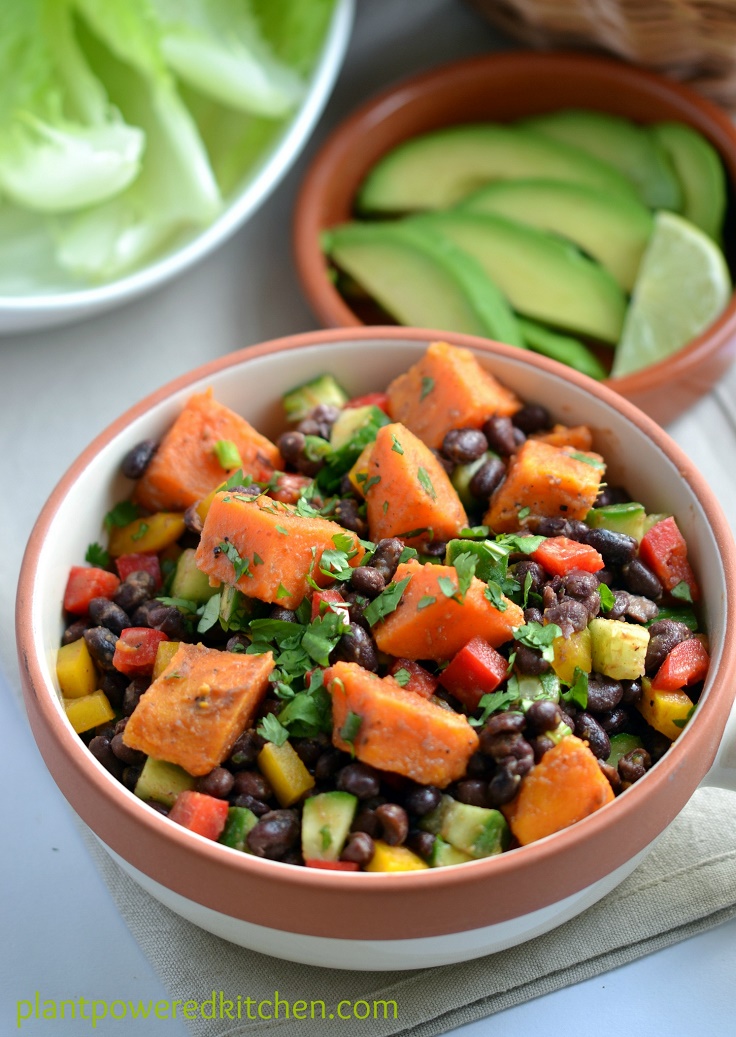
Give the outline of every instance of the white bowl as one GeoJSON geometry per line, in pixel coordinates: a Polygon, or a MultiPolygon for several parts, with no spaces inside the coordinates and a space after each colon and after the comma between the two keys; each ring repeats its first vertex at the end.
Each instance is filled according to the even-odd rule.
{"type": "Polygon", "coordinates": [[[60,288],[40,285],[37,293],[20,296],[0,296],[0,335],[64,324],[100,313],[133,299],[163,284],[199,261],[230,237],[258,208],[275,189],[292,166],[308,140],[329,98],[346,53],[354,16],[355,0],[337,0],[332,20],[325,39],[321,56],[312,74],[307,92],[296,114],[258,166],[249,172],[239,190],[228,199],[220,215],[205,230],[193,231],[170,247],[169,251],[129,274],[99,286],[60,288]]]}

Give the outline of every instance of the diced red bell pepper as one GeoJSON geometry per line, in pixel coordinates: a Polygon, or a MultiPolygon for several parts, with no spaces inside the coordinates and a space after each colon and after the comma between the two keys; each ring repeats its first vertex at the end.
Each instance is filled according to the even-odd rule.
{"type": "Polygon", "coordinates": [[[144,627],[137,628],[131,627],[123,630],[117,641],[113,658],[113,665],[116,670],[130,676],[146,676],[152,673],[159,643],[163,641],[170,641],[169,637],[161,631],[144,627]]]}
{"type": "Polygon", "coordinates": [[[508,668],[508,661],[481,637],[476,637],[471,640],[456,654],[447,667],[440,675],[440,683],[466,706],[472,710],[476,709],[483,695],[495,691],[506,676],[508,668]]]}
{"type": "Polygon", "coordinates": [[[120,585],[120,579],[114,574],[100,568],[75,566],[71,568],[64,595],[63,606],[66,611],[75,614],[83,615],[87,613],[91,600],[97,597],[110,598],[120,585]]]}
{"type": "Polygon", "coordinates": [[[333,589],[314,591],[312,598],[312,610],[311,617],[312,621],[316,618],[323,615],[329,610],[330,606],[336,606],[342,609],[346,621],[348,621],[348,604],[342,596],[339,590],[333,589]]]}
{"type": "Polygon", "coordinates": [[[376,406],[390,417],[389,406],[389,398],[387,393],[383,392],[372,392],[349,400],[344,406],[345,409],[357,408],[367,406],[376,406]]]}
{"type": "Polygon", "coordinates": [[[306,859],[304,864],[308,867],[325,870],[340,871],[350,872],[359,870],[359,866],[356,862],[348,861],[328,861],[316,859],[306,859]]]}
{"type": "Polygon", "coordinates": [[[162,582],[161,570],[158,555],[150,553],[132,553],[119,556],[115,561],[116,567],[123,582],[132,572],[143,571],[148,572],[154,580],[155,589],[160,589],[162,582]]]}
{"type": "Polygon", "coordinates": [[[698,637],[692,637],[676,645],[668,654],[651,683],[651,687],[656,690],[676,690],[704,680],[707,674],[710,661],[708,652],[698,637]]]}
{"type": "Polygon", "coordinates": [[[670,592],[679,584],[684,582],[689,588],[692,601],[698,601],[701,594],[688,560],[686,542],[675,522],[674,518],[670,516],[652,526],[641,540],[639,548],[639,557],[657,576],[665,589],[670,592]]]}
{"type": "Polygon", "coordinates": [[[594,573],[604,568],[604,560],[598,551],[589,546],[562,536],[547,538],[536,551],[531,554],[532,559],[542,565],[545,570],[552,575],[563,576],[574,570],[582,570],[587,572],[594,573]]]}
{"type": "Polygon", "coordinates": [[[169,818],[189,830],[212,840],[217,840],[224,829],[227,820],[229,804],[227,800],[218,799],[214,797],[191,790],[186,790],[179,793],[173,806],[169,813],[169,818]]]}
{"type": "Polygon", "coordinates": [[[423,667],[415,661],[403,658],[397,658],[389,669],[390,675],[395,676],[400,669],[409,672],[409,678],[403,686],[405,690],[418,694],[426,699],[432,698],[440,681],[423,667]]]}
{"type": "Polygon", "coordinates": [[[304,488],[310,484],[313,480],[306,476],[293,473],[279,473],[274,480],[275,484],[272,488],[267,491],[269,496],[274,499],[287,504],[294,505],[297,503],[304,488]]]}

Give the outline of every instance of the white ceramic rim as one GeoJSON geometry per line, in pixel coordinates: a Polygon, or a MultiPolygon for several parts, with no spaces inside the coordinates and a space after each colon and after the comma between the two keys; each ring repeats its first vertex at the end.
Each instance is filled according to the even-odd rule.
{"type": "Polygon", "coordinates": [[[323,111],[341,68],[349,44],[355,9],[355,0],[336,0],[336,5],[320,58],[309,82],[304,101],[276,147],[236,200],[225,207],[213,223],[182,247],[144,267],[107,284],[63,292],[16,297],[0,296],[0,315],[35,315],[38,324],[51,323],[52,314],[57,314],[59,322],[70,320],[79,309],[88,313],[129,300],[162,284],[206,256],[233,234],[285,177],[305,144],[323,111]]]}

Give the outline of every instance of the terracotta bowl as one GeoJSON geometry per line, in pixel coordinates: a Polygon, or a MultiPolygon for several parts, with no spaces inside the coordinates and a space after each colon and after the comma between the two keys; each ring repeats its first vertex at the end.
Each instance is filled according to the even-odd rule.
{"type": "MultiPolygon", "coordinates": [[[[335,287],[319,243],[321,231],[351,218],[354,197],[364,177],[381,156],[406,139],[450,124],[489,120],[503,122],[568,107],[584,107],[614,113],[643,123],[674,119],[691,125],[711,141],[723,158],[731,188],[736,184],[736,128],[726,113],[685,86],[612,59],[575,54],[514,52],[481,56],[442,66],[407,80],[369,100],[333,132],[312,163],[298,197],[294,220],[295,260],[302,287],[315,314],[327,327],[349,327],[363,323],[335,287]]],[[[607,380],[611,387],[663,424],[687,409],[720,378],[736,355],[736,294],[723,314],[710,328],[673,357],[628,376],[607,380]]]]}
{"type": "Polygon", "coordinates": [[[19,655],[29,720],[46,765],[71,805],[125,870],[158,899],[193,922],[236,943],[283,958],[338,968],[401,969],[465,960],[514,945],[562,923],[607,893],[633,869],[701,782],[736,786],[736,719],[728,720],[736,688],[736,639],[728,635],[736,617],[736,550],[718,501],[688,459],[656,424],[613,392],[551,361],[481,339],[399,327],[316,332],[271,342],[228,355],[168,384],[119,418],[88,447],[57,485],[35,526],[23,562],[17,606],[19,655]],[[501,856],[442,869],[400,874],[334,873],[257,859],[195,835],[148,808],[98,764],[69,725],[60,702],[54,664],[62,628],[61,603],[69,567],[83,559],[87,544],[101,537],[101,516],[131,488],[117,470],[124,453],[143,438],[161,436],[190,394],[212,385],[217,398],[272,436],[282,428],[279,395],[300,382],[329,370],[354,394],[380,389],[422,355],[429,342],[439,337],[473,349],[483,364],[529,402],[544,402],[561,422],[585,422],[595,429],[595,445],[610,462],[611,479],[622,483],[652,511],[673,511],[684,533],[701,586],[713,662],[701,703],[680,738],[644,778],[605,807],[573,827],[501,856]]]}

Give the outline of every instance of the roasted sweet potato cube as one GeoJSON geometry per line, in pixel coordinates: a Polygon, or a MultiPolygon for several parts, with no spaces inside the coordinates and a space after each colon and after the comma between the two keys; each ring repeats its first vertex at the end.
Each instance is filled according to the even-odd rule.
{"type": "Polygon", "coordinates": [[[381,678],[354,663],[338,662],[325,671],[325,683],[332,695],[333,717],[333,744],[342,750],[353,751],[358,759],[379,769],[402,775],[418,782],[443,788],[465,774],[468,760],[478,745],[478,737],[464,715],[446,709],[418,695],[408,693],[390,676],[381,678]]]}
{"type": "Polygon", "coordinates": [[[492,496],[484,521],[496,533],[517,531],[524,525],[518,513],[528,508],[531,515],[583,520],[595,502],[605,468],[601,458],[594,454],[587,454],[589,461],[579,460],[568,451],[537,440],[528,439],[511,459],[506,477],[492,496]]]}
{"type": "Polygon", "coordinates": [[[309,591],[308,575],[323,586],[333,581],[319,572],[323,550],[334,550],[341,541],[335,537],[347,537],[352,545],[349,553],[355,552],[350,560],[352,566],[358,565],[365,552],[357,536],[331,521],[320,517],[301,517],[292,506],[265,496],[254,498],[222,490],[214,498],[207,515],[196,554],[197,566],[212,579],[235,586],[246,595],[290,609],[296,608],[309,591]],[[243,571],[241,576],[236,573],[233,558],[243,571]]]}
{"type": "Polygon", "coordinates": [[[276,446],[252,427],[245,419],[215,400],[210,390],[192,396],[166,435],[135,489],[134,500],[150,511],[185,510],[226,480],[229,471],[223,468],[215,451],[217,441],[231,441],[240,455],[243,471],[257,481],[268,481],[274,470],[282,467],[282,460],[276,446]]]}
{"type": "Polygon", "coordinates": [[[592,449],[593,437],[590,429],[587,425],[567,426],[556,423],[550,431],[533,434],[531,438],[539,442],[543,442],[559,448],[569,447],[576,451],[588,451],[592,449]]]}
{"type": "Polygon", "coordinates": [[[572,735],[562,739],[557,745],[547,751],[541,760],[523,780],[517,797],[503,809],[512,831],[522,846],[528,844],[576,823],[614,799],[612,788],[599,766],[597,760],[585,742],[572,735]]]}
{"type": "Polygon", "coordinates": [[[363,491],[367,502],[367,514],[371,539],[377,541],[386,537],[399,537],[409,544],[430,538],[445,541],[454,538],[468,522],[465,511],[445,470],[430,449],[401,423],[385,425],[379,430],[368,461],[363,491]]]}
{"type": "Polygon", "coordinates": [[[140,699],[124,730],[124,743],[157,759],[176,764],[195,777],[206,774],[226,759],[234,743],[243,731],[252,724],[268,686],[268,677],[273,668],[273,658],[270,652],[259,655],[236,654],[208,648],[200,644],[182,643],[171,661],[140,699]]]}
{"type": "Polygon", "coordinates": [[[461,603],[456,596],[449,596],[444,592],[449,586],[444,580],[448,580],[457,588],[457,573],[452,566],[421,564],[414,559],[400,565],[394,577],[394,583],[411,576],[397,608],[372,628],[379,650],[394,656],[412,659],[431,659],[439,662],[449,660],[472,638],[481,637],[495,648],[511,639],[513,629],[524,624],[522,609],[507,598],[505,611],[498,610],[485,596],[485,585],[475,577],[461,603]]]}
{"type": "Polygon", "coordinates": [[[388,388],[390,414],[394,421],[402,423],[431,448],[439,448],[447,432],[458,427],[481,427],[491,415],[510,416],[521,408],[521,401],[482,367],[471,351],[442,342],[437,342],[430,345],[423,357],[406,372],[395,379],[388,388]]]}

